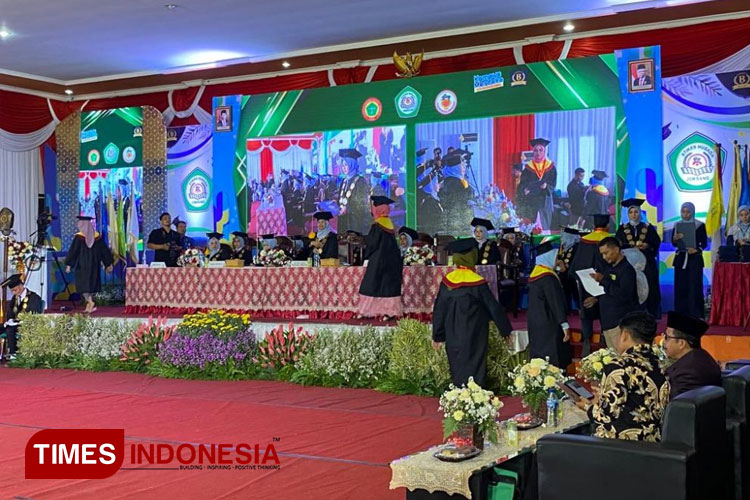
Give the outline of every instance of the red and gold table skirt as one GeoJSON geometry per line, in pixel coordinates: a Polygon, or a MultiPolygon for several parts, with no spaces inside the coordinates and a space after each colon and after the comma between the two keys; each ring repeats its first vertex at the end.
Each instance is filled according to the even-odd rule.
{"type": "Polygon", "coordinates": [[[710,322],[712,325],[746,327],[750,318],[750,263],[739,263],[715,262],[713,272],[710,322]]]}
{"type": "MultiPolygon", "coordinates": [[[[365,267],[299,267],[267,268],[248,267],[244,268],[128,268],[126,276],[126,314],[184,314],[212,308],[241,312],[248,312],[259,318],[268,317],[294,319],[301,315],[308,315],[310,319],[328,319],[343,320],[351,318],[357,313],[359,287],[365,272],[365,267]]],[[[416,266],[403,269],[402,300],[405,316],[429,320],[441,279],[454,268],[445,266],[424,267],[416,266]]],[[[485,277],[493,293],[497,294],[497,276],[495,266],[478,266],[477,271],[485,277]]]]}

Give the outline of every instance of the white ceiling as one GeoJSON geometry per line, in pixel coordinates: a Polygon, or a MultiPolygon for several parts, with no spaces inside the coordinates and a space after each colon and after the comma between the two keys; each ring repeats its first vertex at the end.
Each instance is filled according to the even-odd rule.
{"type": "Polygon", "coordinates": [[[91,0],[0,0],[0,25],[14,33],[8,39],[0,40],[0,72],[25,74],[70,84],[82,79],[100,79],[118,75],[162,72],[196,64],[230,60],[234,62],[265,60],[299,55],[300,51],[319,52],[334,46],[342,48],[388,38],[417,39],[422,35],[447,30],[473,30],[477,27],[500,23],[520,24],[552,20],[563,20],[606,13],[609,8],[617,10],[688,3],[696,0],[429,0],[91,0]],[[164,5],[171,1],[178,6],[170,11],[164,5]]]}

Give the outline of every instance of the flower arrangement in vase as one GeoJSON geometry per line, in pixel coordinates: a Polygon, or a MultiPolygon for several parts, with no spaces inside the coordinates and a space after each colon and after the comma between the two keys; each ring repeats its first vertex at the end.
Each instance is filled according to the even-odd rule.
{"type": "Polygon", "coordinates": [[[540,358],[534,358],[527,363],[516,367],[510,374],[513,383],[509,388],[513,395],[521,396],[525,405],[529,408],[532,415],[543,422],[546,421],[546,402],[550,390],[554,390],[559,399],[564,395],[558,384],[567,380],[561,369],[540,358]]]}
{"type": "Polygon", "coordinates": [[[9,263],[13,266],[17,273],[24,274],[25,268],[25,260],[33,254],[33,246],[31,243],[23,241],[18,241],[12,238],[9,238],[7,243],[9,263]]]}
{"type": "Polygon", "coordinates": [[[617,357],[617,353],[613,349],[607,348],[602,349],[598,349],[582,359],[577,371],[579,376],[589,383],[598,384],[601,380],[604,374],[604,367],[611,362],[617,357]]]}
{"type": "Polygon", "coordinates": [[[432,249],[428,246],[417,247],[417,246],[408,247],[402,263],[406,266],[428,266],[434,264],[435,255],[432,249]]]}
{"type": "Polygon", "coordinates": [[[180,255],[177,261],[177,265],[181,267],[196,268],[203,267],[205,262],[205,256],[200,250],[195,248],[187,249],[182,255],[180,255]]]}
{"type": "MultiPolygon", "coordinates": [[[[443,412],[444,417],[443,422],[444,438],[448,438],[457,434],[465,439],[463,430],[470,430],[472,443],[475,448],[483,449],[485,436],[491,443],[497,443],[497,431],[496,418],[499,411],[503,406],[502,402],[492,392],[483,389],[470,377],[468,383],[460,387],[451,384],[446,392],[440,397],[439,409],[443,412]]],[[[458,442],[459,446],[464,442],[458,442]]]]}
{"type": "Polygon", "coordinates": [[[265,249],[260,252],[259,259],[260,264],[265,267],[282,267],[288,264],[291,260],[284,250],[280,249],[265,249]]]}

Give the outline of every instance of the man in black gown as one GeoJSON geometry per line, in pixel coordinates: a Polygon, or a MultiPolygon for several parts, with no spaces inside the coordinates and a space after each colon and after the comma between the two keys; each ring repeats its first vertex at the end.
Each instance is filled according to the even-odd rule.
{"type": "Polygon", "coordinates": [[[450,243],[449,249],[453,254],[453,263],[459,267],[445,276],[440,286],[433,309],[433,326],[432,333],[433,345],[437,350],[444,343],[449,363],[453,383],[457,386],[466,384],[471,376],[480,386],[485,383],[489,328],[489,321],[493,319],[502,337],[509,337],[513,327],[508,320],[504,310],[494,297],[485,280],[474,271],[477,259],[477,245],[475,239],[462,239],[450,243]]]}
{"type": "Polygon", "coordinates": [[[567,187],[568,201],[570,205],[570,214],[571,216],[570,223],[577,224],[578,220],[584,215],[584,197],[588,188],[583,182],[585,174],[585,170],[579,167],[575,169],[574,177],[569,183],[567,187]]]}
{"type": "Polygon", "coordinates": [[[604,181],[608,176],[605,171],[596,170],[592,170],[592,176],[589,181],[590,184],[584,196],[584,213],[587,214],[585,223],[584,227],[591,230],[594,226],[594,221],[588,214],[609,214],[610,194],[607,187],[604,185],[604,181]]]}
{"type": "Polygon", "coordinates": [[[666,373],[671,385],[670,399],[690,390],[704,386],[722,386],[721,370],[719,365],[711,355],[700,347],[700,339],[707,330],[709,326],[705,321],[676,312],[668,312],[667,329],[663,339],[663,345],[667,355],[674,363],[667,368],[666,373]]]}
{"type": "MultiPolygon", "coordinates": [[[[7,287],[12,291],[13,296],[8,304],[8,308],[5,315],[5,333],[8,344],[8,351],[10,360],[16,359],[17,345],[17,334],[20,323],[17,316],[22,313],[42,313],[42,301],[40,296],[25,287],[20,275],[16,274],[10,276],[0,284],[0,293],[5,294],[5,287],[7,287]]],[[[2,352],[0,352],[0,357],[2,357],[2,352]]]]}
{"type": "Polygon", "coordinates": [[[176,267],[178,255],[178,234],[171,229],[171,215],[167,212],[163,212],[159,218],[161,227],[152,231],[149,235],[147,242],[147,248],[155,251],[154,262],[164,262],[169,267],[176,267]]]}
{"type": "Polygon", "coordinates": [[[557,172],[554,162],[547,158],[547,147],[551,141],[541,138],[535,138],[530,141],[533,151],[532,159],[526,164],[521,176],[518,196],[520,205],[524,208],[525,213],[519,215],[534,223],[539,216],[542,229],[550,229],[553,210],[553,194],[557,181],[557,172]]]}

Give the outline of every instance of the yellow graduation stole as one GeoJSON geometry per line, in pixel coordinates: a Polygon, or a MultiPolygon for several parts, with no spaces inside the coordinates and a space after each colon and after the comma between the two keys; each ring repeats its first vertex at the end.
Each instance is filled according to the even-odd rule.
{"type": "Polygon", "coordinates": [[[546,266],[541,265],[537,264],[532,271],[529,277],[529,282],[532,282],[542,277],[549,275],[555,276],[557,279],[557,275],[554,270],[546,266]]]}
{"type": "Polygon", "coordinates": [[[486,280],[480,275],[473,270],[462,266],[447,274],[443,279],[443,284],[452,289],[470,286],[478,286],[486,283],[486,280]]]}
{"type": "Polygon", "coordinates": [[[551,169],[553,162],[546,157],[540,164],[532,160],[527,164],[530,168],[537,176],[541,180],[544,175],[547,171],[551,169]]]}
{"type": "Polygon", "coordinates": [[[389,217],[383,216],[385,217],[379,217],[373,222],[386,231],[391,233],[395,232],[395,228],[393,223],[389,217]]]}
{"type": "Polygon", "coordinates": [[[582,242],[588,244],[597,244],[605,238],[610,236],[610,233],[605,230],[595,229],[595,231],[584,236],[581,239],[582,242]]]}

